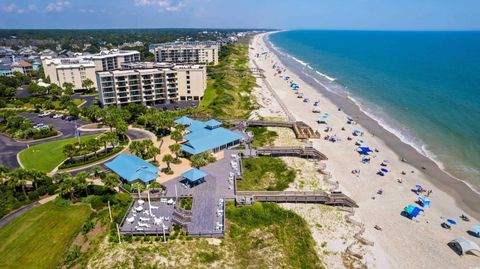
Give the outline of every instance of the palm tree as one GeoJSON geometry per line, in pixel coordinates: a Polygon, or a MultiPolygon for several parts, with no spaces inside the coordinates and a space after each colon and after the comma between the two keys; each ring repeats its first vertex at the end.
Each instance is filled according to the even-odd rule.
{"type": "Polygon", "coordinates": [[[132,186],[132,190],[133,189],[139,193],[143,191],[145,186],[141,183],[137,181],[138,182],[134,182],[131,186],[132,186]]]}
{"type": "Polygon", "coordinates": [[[157,189],[161,189],[162,187],[162,186],[159,182],[155,181],[152,181],[148,186],[148,188],[153,190],[157,189]]]}
{"type": "Polygon", "coordinates": [[[67,95],[72,95],[74,92],[74,86],[75,88],[74,84],[66,82],[64,84],[63,82],[64,94],[67,95]]]}
{"type": "Polygon", "coordinates": [[[77,184],[78,186],[76,179],[75,179],[70,176],[69,176],[59,184],[59,188],[58,189],[59,193],[63,196],[69,196],[71,200],[75,198],[75,193],[77,190],[77,184]]]}
{"type": "Polygon", "coordinates": [[[183,139],[182,135],[181,135],[180,131],[176,130],[172,132],[171,135],[172,140],[174,140],[178,145],[178,142],[182,141],[183,139]]]}
{"type": "Polygon", "coordinates": [[[91,90],[93,85],[94,85],[93,81],[89,79],[86,79],[82,81],[82,87],[86,89],[88,90],[86,91],[90,91],[90,88],[91,90]]]}
{"type": "Polygon", "coordinates": [[[149,148],[147,152],[147,155],[152,156],[153,156],[154,161],[156,162],[156,157],[159,153],[160,155],[160,149],[154,146],[153,146],[149,148]]]}
{"type": "Polygon", "coordinates": [[[170,151],[174,154],[175,154],[175,160],[178,160],[178,153],[179,153],[181,148],[180,144],[176,144],[178,143],[174,144],[173,144],[169,146],[170,151]]]}
{"type": "Polygon", "coordinates": [[[72,160],[72,158],[76,155],[77,151],[76,147],[72,144],[67,144],[63,146],[63,154],[70,159],[71,162],[72,160]]]}
{"type": "Polygon", "coordinates": [[[111,173],[109,173],[106,177],[102,179],[103,182],[105,186],[106,187],[110,190],[114,190],[116,186],[117,186],[119,182],[119,178],[117,174],[111,173]]]}
{"type": "Polygon", "coordinates": [[[88,187],[91,183],[91,179],[89,174],[87,172],[83,171],[79,173],[78,173],[75,178],[78,184],[77,187],[78,191],[85,191],[88,196],[88,187]]]}
{"type": "Polygon", "coordinates": [[[144,150],[144,144],[140,141],[132,141],[129,146],[129,151],[137,156],[141,158],[143,158],[144,150]]]}
{"type": "Polygon", "coordinates": [[[167,170],[169,171],[171,170],[170,165],[170,163],[174,161],[174,157],[173,159],[172,155],[169,154],[165,154],[162,160],[164,162],[167,164],[167,170]]]}

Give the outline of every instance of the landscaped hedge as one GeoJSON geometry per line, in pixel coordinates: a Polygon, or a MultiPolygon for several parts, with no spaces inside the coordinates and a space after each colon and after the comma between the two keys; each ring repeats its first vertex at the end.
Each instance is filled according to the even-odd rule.
{"type": "Polygon", "coordinates": [[[107,152],[103,152],[98,154],[96,158],[94,155],[93,155],[86,158],[86,160],[82,159],[81,159],[77,161],[70,162],[69,160],[65,161],[59,168],[61,170],[69,169],[71,168],[78,167],[93,163],[109,157],[114,155],[124,149],[122,148],[124,147],[119,146],[107,152]]]}

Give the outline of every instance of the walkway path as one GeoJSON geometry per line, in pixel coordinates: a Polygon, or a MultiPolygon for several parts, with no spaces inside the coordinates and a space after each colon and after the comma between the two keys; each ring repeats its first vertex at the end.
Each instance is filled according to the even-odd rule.
{"type": "Polygon", "coordinates": [[[49,196],[38,201],[27,205],[9,213],[1,219],[0,220],[0,228],[2,228],[20,216],[32,209],[39,206],[51,201],[52,201],[58,196],[56,193],[55,195],[49,196]]]}

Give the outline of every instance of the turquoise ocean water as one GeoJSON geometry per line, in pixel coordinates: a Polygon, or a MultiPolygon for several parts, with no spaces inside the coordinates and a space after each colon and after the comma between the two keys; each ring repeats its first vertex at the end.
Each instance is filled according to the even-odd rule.
{"type": "Polygon", "coordinates": [[[275,33],[268,38],[275,49],[295,60],[299,70],[314,76],[323,83],[328,83],[330,89],[343,94],[347,93],[363,110],[387,129],[400,137],[403,141],[412,145],[423,154],[433,159],[449,173],[480,188],[480,32],[394,32],[372,31],[325,31],[299,30],[275,33]]]}

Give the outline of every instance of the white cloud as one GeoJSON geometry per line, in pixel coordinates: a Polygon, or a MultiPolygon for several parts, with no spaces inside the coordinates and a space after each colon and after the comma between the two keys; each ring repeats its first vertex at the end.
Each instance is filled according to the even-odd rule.
{"type": "Polygon", "coordinates": [[[32,4],[26,7],[19,7],[14,4],[9,4],[11,5],[5,5],[7,6],[3,7],[3,11],[7,13],[15,13],[22,14],[31,11],[36,11],[37,9],[36,5],[32,4]]]}
{"type": "Polygon", "coordinates": [[[45,7],[45,11],[48,12],[59,12],[63,11],[66,7],[70,6],[70,1],[58,1],[50,3],[45,7]]]}
{"type": "Polygon", "coordinates": [[[160,12],[163,11],[168,11],[172,12],[180,10],[186,6],[186,4],[184,0],[134,0],[134,4],[137,6],[156,6],[160,12]]]}

